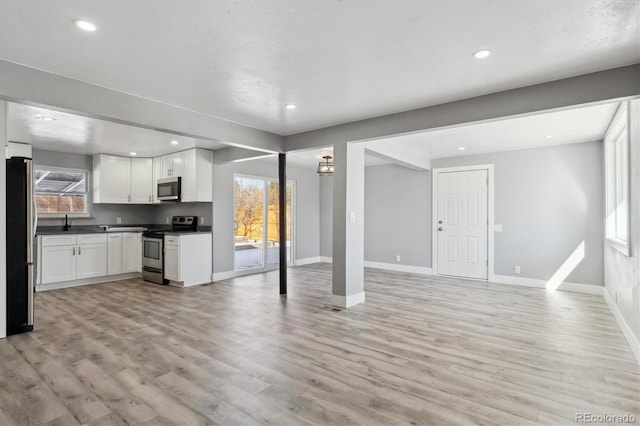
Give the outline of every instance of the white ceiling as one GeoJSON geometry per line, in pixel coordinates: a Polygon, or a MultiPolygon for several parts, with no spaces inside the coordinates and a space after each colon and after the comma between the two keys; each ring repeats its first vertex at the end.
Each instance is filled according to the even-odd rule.
{"type": "Polygon", "coordinates": [[[551,112],[442,129],[382,139],[372,142],[391,141],[432,159],[464,155],[469,155],[512,150],[524,149],[601,140],[617,108],[617,102],[599,105],[551,112]],[[464,151],[460,151],[458,147],[465,147],[464,151]]]}
{"type": "Polygon", "coordinates": [[[69,0],[47,1],[3,0],[0,4],[0,58],[285,135],[351,121],[640,62],[640,6],[638,0],[531,0],[523,1],[481,0],[351,1],[347,0],[233,1],[141,1],[119,0],[101,1],[69,0]],[[99,28],[93,34],[80,31],[71,21],[79,18],[93,21],[99,28]],[[494,53],[486,60],[474,60],[472,52],[487,47],[494,53]],[[297,103],[298,109],[290,111],[282,109],[284,104],[297,103]]]}
{"type": "Polygon", "coordinates": [[[21,104],[9,103],[7,115],[8,123],[7,135],[9,141],[27,143],[38,149],[91,155],[99,153],[127,156],[133,151],[140,157],[153,157],[181,150],[197,147],[214,150],[226,147],[222,143],[174,135],[162,132],[51,110],[21,104]],[[37,118],[42,116],[54,118],[55,122],[37,118]],[[179,141],[177,145],[170,144],[172,140],[179,141]]]}
{"type": "MultiPolygon", "coordinates": [[[[412,151],[418,156],[434,159],[439,158],[470,155],[587,142],[602,140],[605,132],[618,106],[618,103],[608,103],[600,105],[557,111],[546,113],[472,124],[366,142],[368,144],[391,142],[399,147],[403,147],[403,152],[412,151]],[[464,146],[465,150],[460,152],[459,148],[464,146]]],[[[332,148],[317,149],[292,153],[287,156],[288,163],[313,169],[324,155],[332,155],[332,148]]],[[[365,166],[388,164],[395,162],[386,158],[382,158],[366,151],[365,166]]]]}

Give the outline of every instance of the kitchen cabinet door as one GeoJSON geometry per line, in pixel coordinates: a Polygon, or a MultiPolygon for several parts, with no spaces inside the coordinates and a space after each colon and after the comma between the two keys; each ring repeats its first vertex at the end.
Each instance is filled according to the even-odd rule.
{"type": "Polygon", "coordinates": [[[131,163],[130,158],[102,154],[94,155],[93,185],[94,191],[93,195],[94,203],[103,203],[126,204],[130,202],[131,178],[131,163]]]}
{"type": "Polygon", "coordinates": [[[153,160],[150,158],[131,158],[131,203],[138,204],[150,204],[153,200],[153,160]]]}
{"type": "Polygon", "coordinates": [[[174,177],[181,176],[182,170],[182,152],[171,154],[160,157],[160,166],[161,178],[174,177]]]}
{"type": "Polygon", "coordinates": [[[153,172],[152,183],[152,187],[153,203],[160,203],[161,201],[157,199],[157,180],[163,178],[161,168],[161,157],[155,157],[152,161],[153,172]]]}
{"type": "Polygon", "coordinates": [[[115,275],[123,273],[123,234],[119,233],[113,233],[108,235],[107,254],[107,275],[115,275]]]}
{"type": "Polygon", "coordinates": [[[179,247],[177,246],[165,245],[164,272],[164,278],[174,281],[180,281],[179,272],[179,247]]]}
{"type": "Polygon", "coordinates": [[[171,176],[171,171],[173,167],[172,163],[173,159],[172,155],[167,155],[160,157],[160,178],[167,178],[171,176]]]}
{"type": "Polygon", "coordinates": [[[141,272],[142,263],[141,254],[141,233],[122,233],[122,273],[141,272]]]}
{"type": "Polygon", "coordinates": [[[77,250],[75,245],[71,246],[50,246],[41,248],[42,255],[41,266],[41,283],[46,284],[76,280],[76,272],[77,250]]]}
{"type": "Polygon", "coordinates": [[[182,191],[181,196],[183,202],[212,202],[212,194],[213,152],[201,149],[193,149],[182,152],[182,191]]]}
{"type": "Polygon", "coordinates": [[[178,152],[171,155],[172,159],[171,157],[172,169],[171,176],[174,177],[182,176],[183,169],[183,165],[182,152],[178,152]]]}
{"type": "Polygon", "coordinates": [[[107,275],[107,244],[102,243],[100,244],[86,244],[77,246],[77,271],[76,278],[81,279],[105,276],[107,275]]]}

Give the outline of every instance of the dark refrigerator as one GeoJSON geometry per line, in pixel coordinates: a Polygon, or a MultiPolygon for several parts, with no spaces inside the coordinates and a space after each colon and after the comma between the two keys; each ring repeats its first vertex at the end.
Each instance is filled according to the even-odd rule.
{"type": "Polygon", "coordinates": [[[35,248],[34,250],[35,237],[34,230],[36,213],[34,209],[32,160],[28,158],[15,157],[6,159],[6,225],[7,301],[7,335],[13,335],[33,330],[33,311],[35,248]]]}

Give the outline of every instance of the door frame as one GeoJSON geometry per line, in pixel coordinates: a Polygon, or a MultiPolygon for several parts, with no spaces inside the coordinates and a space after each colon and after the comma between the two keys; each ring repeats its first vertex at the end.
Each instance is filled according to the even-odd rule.
{"type": "MultiPolygon", "coordinates": [[[[431,256],[432,268],[432,275],[438,275],[437,227],[438,228],[437,220],[438,204],[437,206],[438,192],[438,177],[441,173],[486,170],[488,178],[488,201],[487,205],[488,213],[487,239],[488,243],[487,251],[488,257],[487,281],[491,282],[495,281],[494,274],[494,164],[483,164],[481,165],[476,165],[436,168],[432,169],[432,226],[431,230],[432,240],[431,256]]],[[[473,278],[464,278],[467,279],[475,279],[473,278]]]]}

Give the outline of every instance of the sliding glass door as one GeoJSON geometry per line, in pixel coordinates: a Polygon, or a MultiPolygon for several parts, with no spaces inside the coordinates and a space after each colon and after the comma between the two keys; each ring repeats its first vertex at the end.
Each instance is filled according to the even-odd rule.
{"type": "MultiPolygon", "coordinates": [[[[277,268],[279,264],[279,221],[278,184],[277,180],[265,178],[236,175],[234,179],[234,270],[239,271],[252,271],[269,270],[277,268]]],[[[292,244],[293,216],[292,211],[294,192],[294,181],[287,181],[286,209],[287,225],[287,264],[291,262],[293,248],[292,244]]]]}

